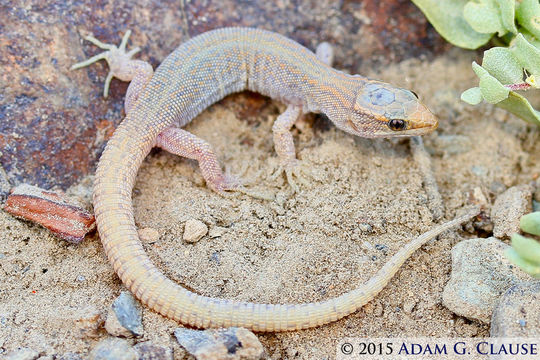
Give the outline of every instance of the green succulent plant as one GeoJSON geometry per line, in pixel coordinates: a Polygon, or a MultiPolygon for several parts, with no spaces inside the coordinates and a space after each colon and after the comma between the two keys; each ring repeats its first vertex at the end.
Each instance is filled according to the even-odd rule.
{"type": "MultiPolygon", "coordinates": [[[[536,278],[540,278],[540,242],[533,239],[518,234],[514,234],[511,239],[512,243],[512,248],[508,249],[505,254],[508,258],[526,272],[536,278]]],[[[522,230],[527,233],[540,236],[540,211],[522,216],[520,220],[520,225],[522,230]]]]}
{"type": "Polygon", "coordinates": [[[491,39],[498,44],[506,45],[503,47],[495,47],[485,51],[482,66],[473,61],[473,69],[479,79],[479,86],[467,90],[461,95],[461,99],[469,104],[476,105],[483,100],[501,107],[529,122],[540,126],[540,112],[534,109],[521,91],[540,88],[540,52],[540,4],[537,0],[412,0],[423,12],[441,36],[454,45],[468,49],[475,49],[488,43],[491,39]]]}
{"type": "MultiPolygon", "coordinates": [[[[474,61],[472,67],[479,80],[479,85],[463,92],[461,96],[462,100],[475,106],[483,100],[505,109],[529,122],[540,126],[540,112],[533,108],[522,92],[527,90],[540,88],[540,0],[411,0],[420,9],[442,37],[456,46],[468,49],[476,49],[491,41],[498,46],[485,51],[481,66],[474,61]]],[[[525,271],[535,277],[540,279],[540,241],[514,233],[512,237],[512,247],[505,253],[511,260],[525,271]]],[[[520,221],[521,228],[524,232],[540,236],[540,211],[522,217],[520,221]]]]}

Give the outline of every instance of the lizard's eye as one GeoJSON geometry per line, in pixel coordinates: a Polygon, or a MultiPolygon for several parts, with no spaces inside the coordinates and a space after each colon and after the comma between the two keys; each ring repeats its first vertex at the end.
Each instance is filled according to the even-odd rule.
{"type": "Polygon", "coordinates": [[[401,119],[391,119],[387,124],[390,129],[396,131],[402,130],[406,128],[406,121],[401,119]]]}
{"type": "Polygon", "coordinates": [[[411,92],[418,100],[419,98],[416,92],[412,91],[411,92]]]}

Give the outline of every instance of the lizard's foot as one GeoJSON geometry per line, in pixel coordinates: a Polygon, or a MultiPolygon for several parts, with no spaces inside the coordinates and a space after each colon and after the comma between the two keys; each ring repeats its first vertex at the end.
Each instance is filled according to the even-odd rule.
{"type": "Polygon", "coordinates": [[[229,198],[233,196],[233,192],[241,192],[241,189],[243,189],[243,185],[239,178],[235,176],[228,174],[224,174],[215,178],[205,178],[208,187],[220,195],[229,198]]]}
{"type": "Polygon", "coordinates": [[[239,192],[256,198],[268,200],[269,196],[249,190],[245,189],[239,178],[228,173],[223,172],[215,153],[209,144],[203,140],[185,130],[173,127],[171,127],[158,134],[155,145],[171,153],[198,161],[202,176],[205,180],[208,187],[222,196],[229,198],[234,196],[233,192],[239,192]]]}
{"type": "Polygon", "coordinates": [[[313,177],[311,171],[301,164],[303,163],[296,159],[292,159],[286,164],[280,164],[276,172],[271,176],[274,180],[283,173],[285,173],[288,184],[292,188],[294,192],[298,193],[300,189],[297,182],[306,187],[310,187],[310,181],[309,179],[313,177]]]}
{"type": "Polygon", "coordinates": [[[121,43],[118,47],[114,45],[103,43],[91,35],[84,36],[85,39],[105,51],[86,60],[73,65],[70,70],[79,69],[90,65],[102,59],[107,61],[110,69],[105,82],[103,95],[106,98],[108,94],[110,83],[113,77],[116,77],[123,81],[131,81],[134,76],[132,62],[136,61],[131,59],[133,55],[140,51],[139,46],[126,52],[126,46],[131,32],[129,29],[123,37],[121,43]]]}
{"type": "Polygon", "coordinates": [[[251,189],[246,188],[240,178],[229,174],[227,174],[215,180],[207,180],[208,187],[220,195],[226,198],[230,198],[235,197],[236,194],[239,193],[246,195],[253,198],[268,201],[274,200],[274,195],[267,192],[259,191],[251,189]]]}

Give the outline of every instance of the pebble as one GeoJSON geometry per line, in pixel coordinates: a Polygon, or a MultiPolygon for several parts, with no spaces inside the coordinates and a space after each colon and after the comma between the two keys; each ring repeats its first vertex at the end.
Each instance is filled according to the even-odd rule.
{"type": "Polygon", "coordinates": [[[20,348],[18,349],[13,351],[7,354],[7,356],[3,359],[8,360],[34,360],[38,358],[40,354],[36,351],[29,348],[20,348]]]}
{"type": "Polygon", "coordinates": [[[373,232],[373,228],[370,224],[366,223],[360,223],[359,222],[358,227],[361,231],[365,233],[369,233],[373,232]]]}
{"type": "Polygon", "coordinates": [[[200,240],[203,236],[207,234],[208,228],[202,221],[191,219],[186,222],[183,237],[184,241],[190,243],[194,243],[200,240]]]}
{"type": "Polygon", "coordinates": [[[89,357],[90,360],[138,360],[138,355],[135,351],[129,344],[126,340],[121,339],[117,338],[109,338],[99,342],[91,351],[89,357]]]}
{"type": "Polygon", "coordinates": [[[198,360],[215,360],[256,359],[260,359],[264,352],[264,348],[256,336],[250,331],[244,328],[230,327],[232,328],[205,330],[194,330],[183,328],[177,328],[174,333],[177,340],[186,350],[198,360]]]}
{"type": "Polygon", "coordinates": [[[109,310],[105,324],[105,328],[109,334],[115,336],[134,337],[139,337],[143,335],[142,316],[142,310],[137,301],[129,291],[123,291],[114,301],[109,310]]]}
{"type": "Polygon", "coordinates": [[[521,216],[532,211],[532,186],[525,184],[523,185],[515,186],[510,188],[497,197],[491,211],[491,216],[494,226],[493,235],[498,238],[508,238],[514,233],[519,232],[519,221],[521,216]]]}
{"type": "Polygon", "coordinates": [[[5,205],[3,209],[7,212],[15,216],[38,223],[48,229],[60,238],[72,243],[78,243],[82,241],[86,234],[94,230],[96,228],[94,215],[75,204],[63,195],[55,192],[46,190],[26,184],[22,184],[12,189],[8,197],[5,205]]]}
{"type": "Polygon", "coordinates": [[[490,323],[493,310],[500,295],[513,285],[530,280],[531,278],[508,260],[503,253],[509,246],[495,238],[491,237],[486,239],[482,238],[463,240],[452,248],[452,270],[450,280],[445,287],[443,294],[443,305],[456,314],[472,319],[478,320],[484,323],[490,323]]]}
{"type": "Polygon", "coordinates": [[[77,311],[74,316],[75,327],[78,337],[83,338],[95,338],[99,336],[99,330],[103,325],[104,322],[101,313],[97,309],[93,308],[88,308],[77,311]]]}
{"type": "Polygon", "coordinates": [[[215,238],[220,237],[227,232],[227,228],[216,226],[214,226],[210,228],[209,233],[209,237],[211,238],[215,238]]]}
{"type": "Polygon", "coordinates": [[[404,301],[403,305],[403,309],[406,314],[411,314],[416,305],[417,304],[415,300],[409,299],[408,299],[404,301]]]}
{"type": "Polygon", "coordinates": [[[504,295],[500,298],[496,307],[493,313],[491,324],[490,336],[495,337],[517,337],[540,338],[540,281],[534,281],[515,285],[508,289],[504,295]]]}
{"type": "Polygon", "coordinates": [[[163,346],[156,345],[152,343],[147,341],[147,342],[138,343],[132,348],[137,352],[138,356],[138,360],[173,360],[173,354],[171,348],[163,346]]]}
{"type": "Polygon", "coordinates": [[[138,233],[139,237],[143,243],[154,243],[158,241],[159,239],[159,233],[156,229],[152,228],[141,228],[143,229],[138,229],[138,233]]]}

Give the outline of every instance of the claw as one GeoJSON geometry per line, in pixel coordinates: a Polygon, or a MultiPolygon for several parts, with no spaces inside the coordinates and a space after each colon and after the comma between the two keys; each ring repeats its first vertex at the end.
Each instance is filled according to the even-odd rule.
{"type": "Polygon", "coordinates": [[[241,180],[235,176],[231,175],[225,175],[222,179],[217,181],[214,183],[208,183],[208,186],[214,191],[220,195],[226,198],[231,198],[236,197],[236,193],[241,193],[257,199],[263,200],[270,201],[274,200],[274,195],[266,192],[262,192],[248,189],[244,187],[241,180]]]}
{"type": "Polygon", "coordinates": [[[235,196],[231,192],[239,191],[243,187],[240,180],[236,177],[231,175],[225,175],[218,179],[214,180],[216,181],[210,182],[207,181],[209,187],[214,191],[224,197],[229,198],[235,196]]]}
{"type": "Polygon", "coordinates": [[[300,189],[297,183],[298,182],[305,187],[309,187],[311,182],[307,179],[312,177],[311,172],[303,167],[301,162],[294,158],[294,160],[285,165],[284,164],[280,164],[276,172],[272,175],[271,179],[275,179],[283,173],[285,173],[286,178],[289,185],[295,193],[299,193],[300,189]]]}
{"type": "Polygon", "coordinates": [[[116,47],[115,45],[103,43],[91,35],[82,37],[105,51],[86,60],[75,64],[69,69],[74,70],[88,66],[100,60],[106,60],[109,66],[110,70],[105,81],[103,94],[104,98],[108,98],[108,92],[112,78],[115,77],[122,79],[119,73],[119,65],[123,64],[127,61],[131,61],[131,57],[141,50],[137,47],[127,52],[126,51],[126,46],[131,32],[129,29],[123,36],[120,46],[116,47]]]}

